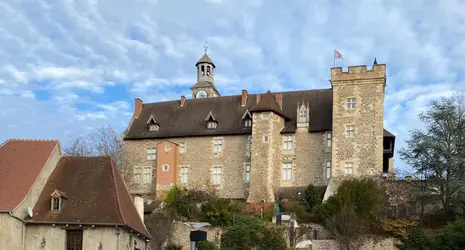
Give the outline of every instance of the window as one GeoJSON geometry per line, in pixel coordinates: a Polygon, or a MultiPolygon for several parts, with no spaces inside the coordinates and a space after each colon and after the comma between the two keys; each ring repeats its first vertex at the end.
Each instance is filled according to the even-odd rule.
{"type": "Polygon", "coordinates": [[[155,132],[159,130],[159,125],[157,124],[149,124],[149,131],[155,131],[155,132]]]}
{"type": "Polygon", "coordinates": [[[147,160],[156,160],[156,156],[157,150],[156,148],[147,148],[147,160]]]}
{"type": "Polygon", "coordinates": [[[153,174],[152,169],[151,167],[145,167],[142,169],[141,178],[141,183],[146,184],[151,184],[152,182],[152,178],[153,174]]]}
{"type": "Polygon", "coordinates": [[[210,76],[211,67],[209,66],[207,66],[207,74],[206,72],[207,76],[210,76]]]}
{"type": "Polygon", "coordinates": [[[214,152],[219,153],[217,152],[222,152],[223,146],[223,139],[219,138],[214,138],[214,152]]]}
{"type": "Polygon", "coordinates": [[[217,125],[217,123],[213,121],[209,121],[207,124],[207,128],[210,129],[216,129],[217,125]]]}
{"type": "Polygon", "coordinates": [[[299,111],[299,121],[300,123],[304,123],[307,122],[307,110],[305,106],[303,105],[302,105],[299,111]]]}
{"type": "Polygon", "coordinates": [[[247,139],[247,147],[246,145],[247,151],[251,151],[252,147],[251,149],[252,145],[252,136],[248,136],[247,139]]]}
{"type": "Polygon", "coordinates": [[[82,250],[83,235],[83,231],[81,230],[67,230],[66,235],[66,250],[82,250]]]}
{"type": "Polygon", "coordinates": [[[346,136],[351,137],[355,136],[355,126],[351,125],[347,126],[346,127],[346,136]]]}
{"type": "Polygon", "coordinates": [[[250,163],[246,163],[245,168],[245,183],[250,183],[250,181],[251,167],[250,163]]]}
{"type": "Polygon", "coordinates": [[[355,98],[348,98],[347,101],[346,106],[348,110],[351,110],[355,109],[356,105],[356,103],[355,98]]]}
{"type": "Polygon", "coordinates": [[[220,185],[222,182],[222,168],[220,167],[214,167],[213,170],[213,184],[216,185],[220,185]]]}
{"type": "Polygon", "coordinates": [[[284,163],[283,165],[282,176],[282,180],[287,181],[292,180],[292,163],[284,163]]]}
{"type": "Polygon", "coordinates": [[[326,178],[329,179],[331,178],[331,163],[332,162],[328,161],[326,163],[326,178]]]}
{"type": "Polygon", "coordinates": [[[51,210],[55,212],[57,212],[61,210],[61,198],[59,197],[53,197],[52,199],[51,210]]]}
{"type": "Polygon", "coordinates": [[[181,142],[180,145],[180,153],[185,153],[186,151],[186,146],[185,142],[181,142]]]}
{"type": "Polygon", "coordinates": [[[286,150],[291,150],[293,147],[293,135],[285,135],[283,138],[283,148],[286,150]]]}
{"type": "Polygon", "coordinates": [[[353,172],[353,163],[349,162],[347,163],[345,163],[344,166],[344,173],[347,174],[352,174],[353,172]]]}
{"type": "Polygon", "coordinates": [[[266,143],[268,143],[268,139],[269,139],[267,135],[266,134],[263,138],[263,142],[266,143]]]}
{"type": "Polygon", "coordinates": [[[252,120],[250,119],[245,119],[244,122],[244,126],[247,127],[251,127],[252,125],[252,120]]]}
{"type": "Polygon", "coordinates": [[[203,64],[201,67],[201,75],[205,75],[205,67],[203,64]]]}
{"type": "Polygon", "coordinates": [[[327,147],[331,147],[332,143],[332,133],[330,132],[329,131],[326,135],[327,147]]]}
{"type": "Polygon", "coordinates": [[[181,167],[180,176],[181,174],[181,184],[187,184],[188,182],[188,167],[181,167]]]}
{"type": "Polygon", "coordinates": [[[165,172],[169,171],[169,165],[167,164],[163,164],[162,169],[163,172],[165,172]]]}
{"type": "Polygon", "coordinates": [[[171,146],[169,145],[165,145],[164,150],[166,151],[164,152],[169,152],[171,150],[171,146]]]}
{"type": "Polygon", "coordinates": [[[269,118],[269,112],[265,112],[262,114],[262,118],[265,120],[268,120],[269,118]]]}

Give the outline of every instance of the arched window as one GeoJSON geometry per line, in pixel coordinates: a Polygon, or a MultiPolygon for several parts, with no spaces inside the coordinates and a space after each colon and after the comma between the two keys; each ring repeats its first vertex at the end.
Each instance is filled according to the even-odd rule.
{"type": "Polygon", "coordinates": [[[211,71],[211,67],[209,66],[207,66],[207,73],[206,71],[207,76],[210,76],[211,71]]]}
{"type": "Polygon", "coordinates": [[[302,105],[299,110],[299,121],[300,123],[304,123],[307,122],[307,110],[305,106],[305,105],[302,104],[302,105]]]}
{"type": "Polygon", "coordinates": [[[205,75],[205,68],[203,64],[201,67],[201,75],[205,75]]]}

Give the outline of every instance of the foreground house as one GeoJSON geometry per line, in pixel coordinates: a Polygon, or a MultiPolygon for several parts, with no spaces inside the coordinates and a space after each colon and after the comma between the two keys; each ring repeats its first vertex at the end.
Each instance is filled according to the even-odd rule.
{"type": "Polygon", "coordinates": [[[71,157],[61,156],[58,141],[16,140],[9,140],[0,147],[0,206],[2,206],[0,236],[0,249],[45,249],[58,250],[67,249],[71,250],[90,249],[146,249],[146,245],[150,240],[150,236],[143,222],[143,210],[138,211],[132,200],[120,174],[110,157],[71,157]]]}
{"type": "Polygon", "coordinates": [[[192,86],[192,100],[182,96],[180,100],[144,104],[140,99],[135,99],[135,110],[124,136],[124,145],[134,169],[134,186],[130,193],[152,198],[163,195],[173,184],[204,189],[213,187],[221,197],[245,200],[252,203],[273,202],[278,192],[309,185],[330,185],[329,191],[334,190],[336,180],[349,177],[390,175],[393,169],[394,136],[383,127],[384,95],[386,83],[386,66],[375,61],[371,68],[364,66],[350,66],[346,72],[339,68],[331,68],[331,88],[325,89],[255,94],[250,94],[244,89],[240,95],[221,96],[214,82],[216,66],[206,53],[197,63],[197,83],[192,86]]]}

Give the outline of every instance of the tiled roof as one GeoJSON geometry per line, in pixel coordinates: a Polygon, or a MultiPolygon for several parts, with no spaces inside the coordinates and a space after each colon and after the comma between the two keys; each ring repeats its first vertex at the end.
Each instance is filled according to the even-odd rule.
{"type": "Polygon", "coordinates": [[[39,223],[94,224],[119,225],[128,227],[140,233],[146,237],[151,238],[135,207],[128,191],[119,172],[110,157],[75,157],[67,156],[61,158],[56,168],[49,178],[33,210],[34,216],[25,220],[28,223],[39,223]],[[50,210],[51,206],[51,195],[56,189],[67,194],[63,207],[60,212],[53,212],[50,210]]]}
{"type": "MultiPolygon", "coordinates": [[[[246,110],[250,110],[261,107],[256,102],[257,95],[249,93],[245,107],[241,106],[241,95],[194,99],[188,99],[181,108],[179,100],[173,101],[143,104],[141,114],[133,122],[126,133],[125,139],[163,138],[191,136],[224,135],[251,134],[251,128],[244,127],[244,123],[242,117],[246,110]],[[151,115],[157,117],[160,127],[157,132],[148,131],[146,123],[151,115]],[[208,129],[204,120],[211,110],[218,122],[217,129],[208,129]]],[[[317,90],[282,92],[282,111],[288,119],[285,123],[282,133],[296,132],[297,110],[298,103],[304,101],[309,103],[310,122],[309,127],[309,132],[326,131],[332,130],[332,90],[330,89],[317,90]]],[[[261,98],[265,98],[267,95],[260,94],[261,98]]],[[[276,107],[273,103],[273,109],[281,109],[276,107]]],[[[277,100],[271,95],[275,101],[277,100]]]]}
{"type": "Polygon", "coordinates": [[[37,177],[53,152],[55,148],[58,148],[59,142],[55,140],[37,140],[9,139],[0,146],[0,211],[12,211],[23,201],[37,177]]]}

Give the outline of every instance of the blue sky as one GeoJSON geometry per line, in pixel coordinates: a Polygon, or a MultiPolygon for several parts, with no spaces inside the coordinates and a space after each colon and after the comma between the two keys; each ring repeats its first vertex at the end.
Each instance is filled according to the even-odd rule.
{"type": "MultiPolygon", "coordinates": [[[[251,93],[305,89],[329,88],[330,68],[333,62],[333,48],[337,48],[345,58],[337,62],[339,66],[371,64],[375,55],[380,63],[387,63],[388,77],[385,99],[385,127],[397,135],[397,149],[403,145],[409,130],[422,127],[416,116],[426,109],[430,101],[465,89],[465,14],[465,2],[450,0],[435,1],[373,0],[330,1],[324,0],[269,1],[261,0],[131,0],[56,0],[42,1],[11,0],[0,2],[0,142],[10,138],[36,138],[59,139],[66,145],[68,137],[83,135],[109,123],[120,131],[125,128],[132,114],[134,97],[138,97],[147,102],[177,99],[182,95],[190,96],[189,87],[195,83],[195,62],[202,56],[205,40],[209,45],[209,54],[216,65],[216,84],[222,95],[235,95],[245,88],[251,93]]],[[[396,165],[403,166],[400,160],[396,158],[396,165]]]]}

